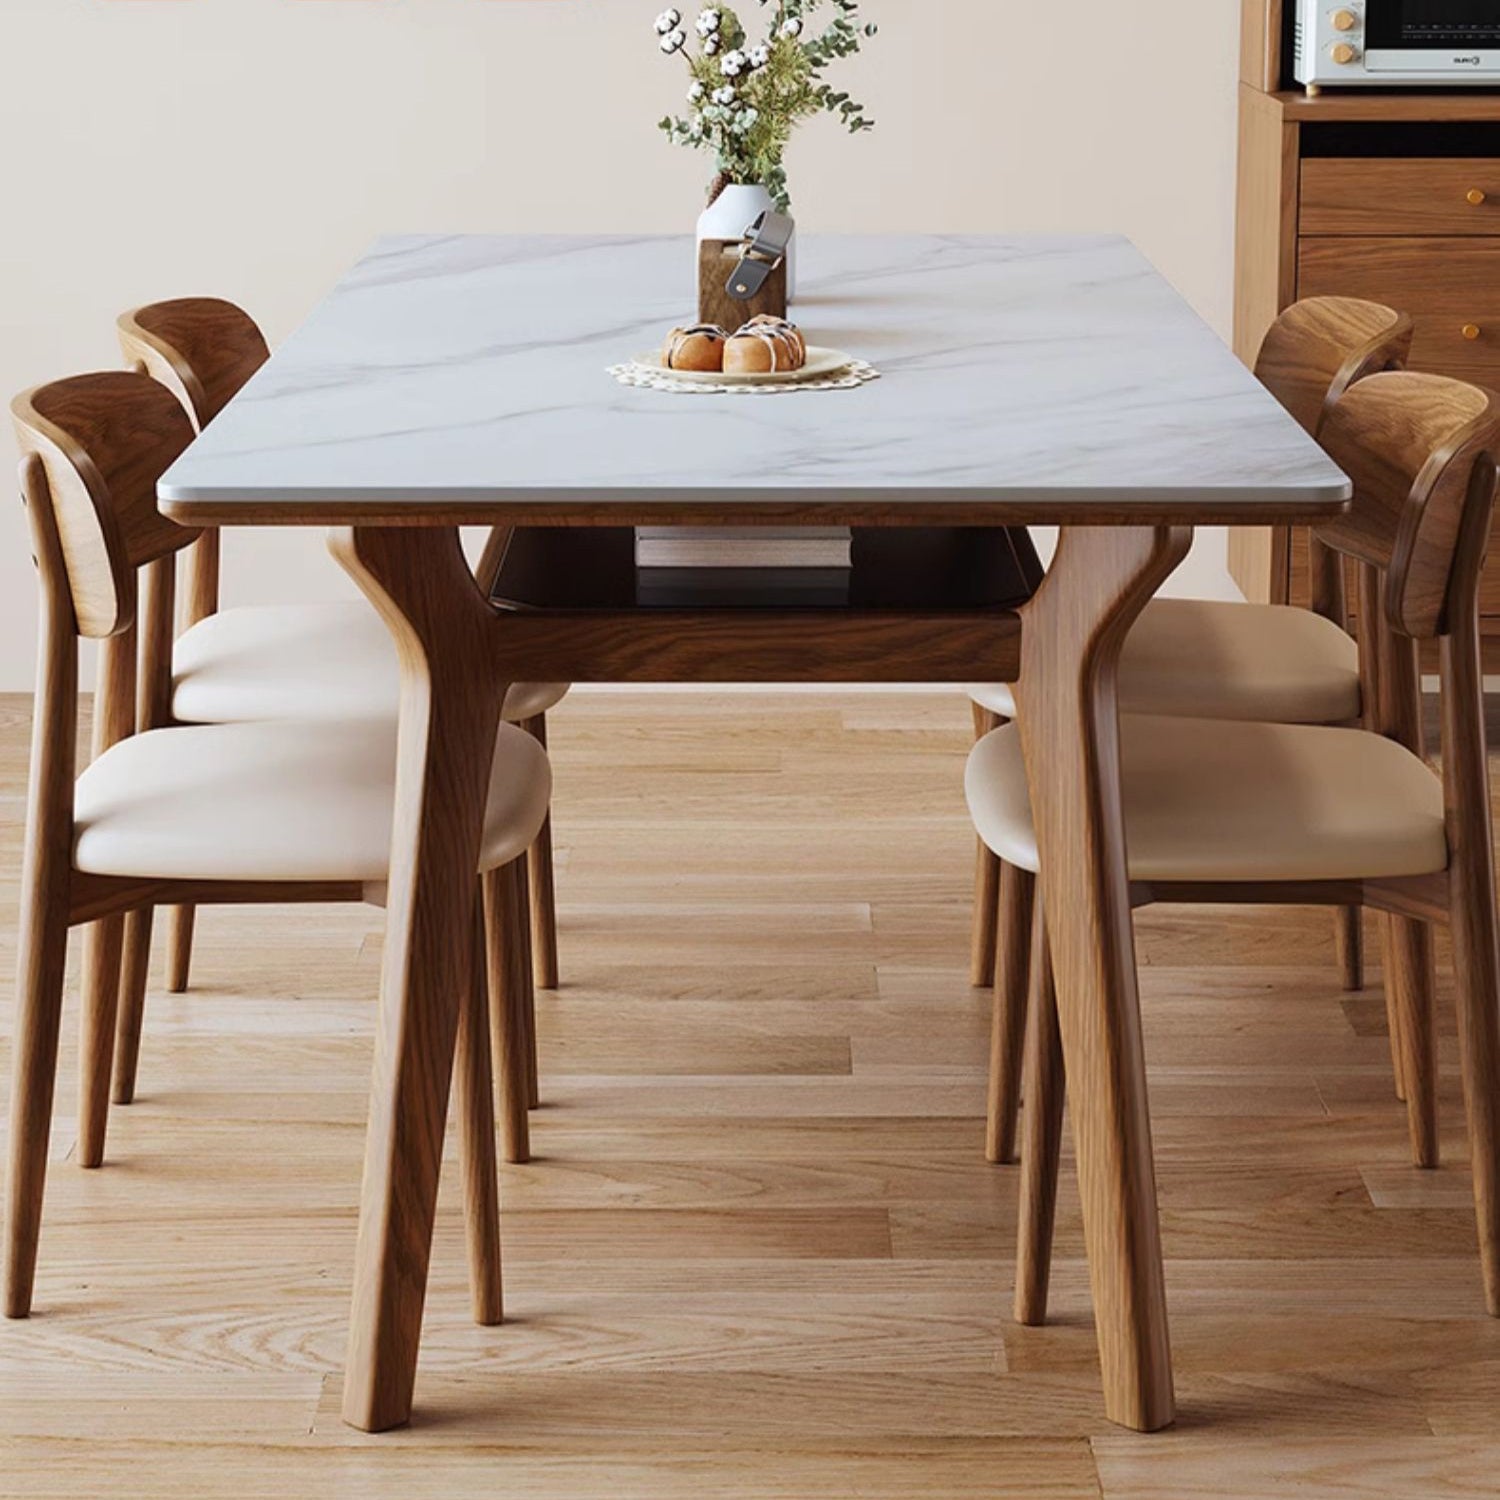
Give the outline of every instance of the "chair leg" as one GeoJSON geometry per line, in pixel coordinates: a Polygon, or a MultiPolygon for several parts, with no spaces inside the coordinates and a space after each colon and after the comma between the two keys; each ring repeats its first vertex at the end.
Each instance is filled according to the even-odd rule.
{"type": "Polygon", "coordinates": [[[504,1160],[513,1163],[529,1162],[529,1044],[527,1032],[525,991],[530,988],[530,964],[525,942],[527,922],[523,858],[482,876],[486,938],[489,1008],[504,1160]]]}
{"type": "Polygon", "coordinates": [[[143,907],[129,913],[126,917],[122,969],[122,984],[116,1033],[113,1092],[113,1103],[126,1106],[134,1101],[148,980],[153,917],[152,907],[143,907]]]}
{"type": "Polygon", "coordinates": [[[483,897],[476,886],[471,971],[459,1018],[455,1060],[455,1082],[459,1117],[466,1228],[474,1322],[491,1327],[503,1322],[503,1293],[499,1209],[499,1187],[495,1140],[494,1089],[489,1027],[489,999],[483,897]]]}
{"type": "Polygon", "coordinates": [[[195,905],[187,904],[168,908],[168,965],[167,988],[170,993],[178,994],[186,992],[189,986],[190,970],[196,911],[195,905]]]}
{"type": "Polygon", "coordinates": [[[516,931],[518,973],[515,978],[523,1014],[528,1109],[536,1109],[540,1103],[537,1029],[535,1003],[536,994],[535,963],[531,945],[531,916],[534,911],[529,875],[530,853],[527,857],[516,862],[521,915],[516,931]]]}
{"type": "Polygon", "coordinates": [[[1427,923],[1393,916],[1389,922],[1387,991],[1396,1020],[1396,1038],[1400,1053],[1400,1072],[1405,1092],[1413,1163],[1420,1168],[1436,1168],[1439,1158],[1435,1018],[1435,966],[1431,930],[1427,923]]]}
{"type": "Polygon", "coordinates": [[[1497,933],[1493,883],[1466,888],[1461,879],[1456,879],[1453,906],[1453,931],[1460,1047],[1485,1299],[1490,1316],[1500,1317],[1500,937],[1497,933]]]}
{"type": "Polygon", "coordinates": [[[6,1185],[4,1312],[8,1318],[25,1318],[31,1311],[55,1087],[67,941],[66,884],[59,889],[29,873],[19,929],[21,942],[9,1134],[9,1162],[6,1185]]]}
{"type": "Polygon", "coordinates": [[[1064,1064],[1051,956],[1041,906],[1037,906],[1032,964],[1032,986],[1025,1066],[1026,1108],[1023,1127],[1022,1160],[1014,1316],[1018,1323],[1039,1327],[1046,1322],[1054,1228],[1065,1093],[1064,1064]]]}
{"type": "Polygon", "coordinates": [[[1408,1097],[1405,1074],[1406,1049],[1402,1039],[1403,1014],[1392,979],[1398,960],[1394,951],[1391,919],[1387,913],[1378,912],[1374,914],[1378,926],[1382,957],[1383,988],[1387,1014],[1387,1028],[1395,1096],[1404,1104],[1408,1097]]]}
{"type": "MultiPolygon", "coordinates": [[[[981,840],[976,840],[976,867],[972,919],[970,984],[976,988],[993,986],[995,977],[997,942],[996,922],[1000,874],[1000,861],[981,840]]],[[[971,703],[976,742],[1002,723],[997,715],[976,703],[971,703]]]]}
{"type": "Polygon", "coordinates": [[[90,924],[85,933],[82,1019],[79,1060],[78,1161],[83,1168],[98,1168],[104,1157],[121,980],[121,959],[126,917],[111,916],[90,924]]]}
{"type": "Polygon", "coordinates": [[[1356,992],[1364,989],[1364,976],[1362,908],[1353,905],[1335,910],[1335,946],[1343,987],[1346,991],[1356,992]]]}
{"type": "MultiPolygon", "coordinates": [[[[559,985],[555,889],[551,817],[550,808],[536,839],[528,851],[531,931],[535,988],[554,991],[559,985]]],[[[526,720],[522,727],[536,739],[544,750],[548,745],[545,714],[526,720]]]]}
{"type": "Polygon", "coordinates": [[[1004,863],[1001,868],[997,914],[997,951],[987,1113],[986,1158],[993,1163],[1008,1163],[1014,1160],[1017,1117],[1020,1101],[1020,1077],[1025,1033],[1034,901],[1037,880],[1032,873],[1004,863]]]}

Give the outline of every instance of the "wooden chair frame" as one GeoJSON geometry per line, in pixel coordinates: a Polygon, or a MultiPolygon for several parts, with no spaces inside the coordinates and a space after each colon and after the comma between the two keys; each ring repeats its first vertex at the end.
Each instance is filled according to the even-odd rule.
{"type": "MultiPolygon", "coordinates": [[[[121,350],[132,367],[159,381],[177,396],[199,432],[213,420],[270,356],[269,346],[254,320],[234,303],[212,298],[188,298],[146,305],[122,314],[116,323],[121,350]]],[[[502,883],[521,883],[520,902],[529,909],[529,982],[524,984],[531,1106],[538,1104],[534,988],[555,990],[559,982],[553,847],[550,810],[522,868],[503,877],[497,871],[487,875],[486,912],[508,911],[515,897],[502,883]]],[[[114,1102],[129,1105],[135,1094],[154,911],[148,905],[131,913],[126,921],[114,1102]]],[[[208,527],[183,549],[185,576],[176,626],[180,634],[219,610],[221,542],[219,531],[208,527]]],[[[167,988],[178,994],[188,989],[196,904],[176,903],[168,907],[167,988]]],[[[492,529],[476,572],[482,586],[491,589],[499,575],[511,528],[492,529]]],[[[505,1159],[522,1163],[530,1156],[527,1132],[508,1121],[505,1159]]],[[[545,750],[547,743],[546,714],[537,714],[519,723],[545,750]]],[[[508,959],[495,957],[496,973],[516,981],[508,959]]],[[[156,723],[170,723],[170,692],[156,723]]]]}
{"type": "MultiPolygon", "coordinates": [[[[13,405],[23,455],[20,472],[41,586],[41,626],[22,886],[18,996],[7,1184],[3,1310],[7,1317],[26,1317],[31,1310],[54,1095],[68,930],[85,924],[78,1161],[90,1168],[103,1162],[116,1031],[121,949],[130,917],[161,902],[230,903],[372,901],[383,905],[385,883],[213,882],[103,877],[73,866],[75,765],[78,727],[78,641],[84,635],[101,641],[93,743],[96,756],[138,730],[163,724],[171,679],[171,637],[176,555],[198,535],[161,517],[155,507],[155,480],[191,440],[194,431],[175,397],[140,373],[104,373],[58,382],[19,397],[13,405]]],[[[484,888],[503,898],[491,915],[488,963],[477,881],[474,941],[464,965],[454,1073],[457,1078],[473,1305],[476,1322],[496,1325],[503,1316],[491,1045],[507,1062],[506,1111],[526,1110],[525,1015],[518,983],[525,946],[523,860],[517,859],[484,888]],[[489,1005],[487,980],[499,983],[495,1005],[489,1005]]]]}
{"type": "MultiPolygon", "coordinates": [[[[1414,331],[1410,318],[1378,304],[1351,299],[1323,298],[1306,300],[1286,310],[1266,336],[1254,373],[1298,422],[1314,437],[1344,391],[1372,374],[1404,367],[1414,331]]],[[[1007,867],[979,840],[977,848],[970,979],[975,986],[992,985],[994,994],[986,1121],[986,1158],[997,1164],[1015,1160],[1029,985],[1036,884],[1030,872],[1007,867]]],[[[1312,609],[1348,631],[1349,623],[1342,561],[1314,537],[1312,609]]],[[[1346,990],[1363,989],[1362,911],[1357,904],[1337,908],[1335,930],[1339,965],[1346,990]]],[[[1400,1003],[1387,982],[1398,1096],[1416,1091],[1419,1110],[1429,1110],[1430,1075],[1418,1075],[1408,1086],[1401,1047],[1395,1040],[1400,1003]]],[[[974,703],[975,742],[1004,723],[998,714],[974,703]]],[[[1388,957],[1387,976],[1396,971],[1388,957]]]]}
{"type": "MultiPolygon", "coordinates": [[[[1461,1059],[1486,1309],[1500,1317],[1500,947],[1480,643],[1479,588],[1493,519],[1500,426],[1500,397],[1439,377],[1387,376],[1353,394],[1324,432],[1331,454],[1356,478],[1356,503],[1347,517],[1320,529],[1319,544],[1355,561],[1361,573],[1361,668],[1367,675],[1372,732],[1385,734],[1421,754],[1418,642],[1436,638],[1440,654],[1443,789],[1449,868],[1430,875],[1372,880],[1229,883],[1133,882],[1133,909],[1160,902],[1367,906],[1386,915],[1400,1024],[1396,1036],[1407,1081],[1435,1073],[1433,925],[1448,924],[1454,948],[1461,1059]],[[1400,403],[1363,401],[1394,379],[1423,400],[1426,409],[1402,413],[1400,403]]],[[[1015,1316],[1022,1324],[1042,1324],[1046,1317],[1065,1082],[1045,918],[1038,910],[1024,1085],[1026,1097],[1015,1316]]],[[[1437,1161],[1436,1092],[1409,1090],[1407,1099],[1415,1164],[1428,1167],[1437,1161]]]]}

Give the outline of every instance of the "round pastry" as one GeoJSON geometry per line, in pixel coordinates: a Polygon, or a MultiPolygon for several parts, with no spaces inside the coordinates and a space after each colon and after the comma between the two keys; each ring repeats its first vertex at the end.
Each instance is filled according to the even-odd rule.
{"type": "Polygon", "coordinates": [[[806,341],[797,325],[785,319],[768,314],[761,314],[751,319],[747,327],[763,326],[772,328],[780,332],[796,346],[798,360],[797,369],[806,364],[807,348],[806,341]]]}
{"type": "Polygon", "coordinates": [[[723,368],[726,373],[752,374],[789,372],[800,369],[805,362],[800,341],[780,327],[753,321],[743,327],[727,341],[724,347],[723,368]]]}
{"type": "Polygon", "coordinates": [[[716,325],[701,324],[686,328],[675,328],[669,335],[662,350],[662,364],[665,369],[705,372],[717,372],[723,369],[727,336],[724,330],[716,325]]]}

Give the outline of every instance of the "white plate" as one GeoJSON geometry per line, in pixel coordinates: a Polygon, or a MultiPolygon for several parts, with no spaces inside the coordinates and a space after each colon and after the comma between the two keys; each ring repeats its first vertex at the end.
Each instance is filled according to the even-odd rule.
{"type": "Polygon", "coordinates": [[[690,383],[732,386],[741,385],[783,384],[830,377],[847,368],[853,361],[853,357],[839,350],[808,345],[806,363],[799,370],[758,373],[730,373],[715,371],[668,370],[663,364],[659,352],[637,355],[632,363],[649,372],[669,374],[672,379],[690,383]]]}

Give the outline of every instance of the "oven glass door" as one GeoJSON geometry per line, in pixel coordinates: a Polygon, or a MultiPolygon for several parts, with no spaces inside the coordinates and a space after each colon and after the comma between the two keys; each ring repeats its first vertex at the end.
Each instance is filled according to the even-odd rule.
{"type": "Polygon", "coordinates": [[[1465,73],[1500,72],[1500,0],[1367,0],[1367,66],[1370,71],[1415,71],[1465,73]]]}

